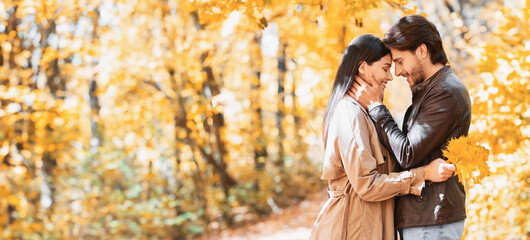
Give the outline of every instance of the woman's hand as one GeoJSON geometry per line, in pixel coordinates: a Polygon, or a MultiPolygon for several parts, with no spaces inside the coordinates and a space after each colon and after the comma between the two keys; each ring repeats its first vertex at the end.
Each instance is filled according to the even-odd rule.
{"type": "Polygon", "coordinates": [[[448,163],[442,159],[438,158],[431,162],[431,163],[424,167],[424,176],[425,180],[429,180],[433,182],[442,182],[447,180],[448,178],[452,176],[455,170],[455,165],[448,163]]]}

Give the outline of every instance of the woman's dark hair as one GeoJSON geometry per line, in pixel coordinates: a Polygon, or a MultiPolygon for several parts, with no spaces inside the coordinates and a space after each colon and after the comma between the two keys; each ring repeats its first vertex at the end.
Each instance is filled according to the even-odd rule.
{"type": "Polygon", "coordinates": [[[387,47],[397,49],[401,51],[409,51],[414,52],[420,44],[425,44],[430,54],[430,59],[433,64],[438,63],[445,65],[448,63],[447,57],[443,47],[440,35],[434,24],[424,17],[420,15],[409,15],[403,17],[389,29],[384,38],[383,41],[387,47]]]}
{"type": "Polygon", "coordinates": [[[355,81],[355,77],[358,73],[359,66],[365,61],[370,65],[390,53],[390,51],[384,44],[381,39],[371,34],[364,34],[359,36],[358,36],[351,41],[344,52],[336,74],[331,95],[329,99],[323,123],[323,131],[324,145],[326,145],[328,128],[331,116],[335,107],[355,81]]]}

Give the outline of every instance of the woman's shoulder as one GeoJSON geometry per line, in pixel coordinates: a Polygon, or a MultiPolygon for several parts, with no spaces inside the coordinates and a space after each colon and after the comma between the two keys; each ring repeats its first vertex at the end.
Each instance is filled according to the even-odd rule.
{"type": "Polygon", "coordinates": [[[354,99],[348,95],[346,95],[338,102],[334,112],[335,115],[342,116],[351,118],[355,118],[364,117],[364,112],[361,105],[354,99]]]}
{"type": "Polygon", "coordinates": [[[366,125],[368,120],[366,115],[363,111],[362,106],[349,96],[345,96],[338,102],[336,106],[332,117],[331,124],[338,126],[343,126],[347,125],[353,128],[357,128],[361,125],[366,125]]]}

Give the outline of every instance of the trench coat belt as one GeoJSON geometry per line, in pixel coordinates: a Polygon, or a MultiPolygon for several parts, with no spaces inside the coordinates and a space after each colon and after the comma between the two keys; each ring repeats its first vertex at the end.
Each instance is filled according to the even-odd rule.
{"type": "Polygon", "coordinates": [[[349,192],[351,185],[349,181],[348,182],[344,190],[345,191],[334,191],[328,190],[328,191],[330,198],[344,198],[345,202],[345,207],[343,210],[342,226],[341,231],[340,240],[346,240],[347,236],[347,227],[349,211],[349,203],[350,201],[349,192]]]}

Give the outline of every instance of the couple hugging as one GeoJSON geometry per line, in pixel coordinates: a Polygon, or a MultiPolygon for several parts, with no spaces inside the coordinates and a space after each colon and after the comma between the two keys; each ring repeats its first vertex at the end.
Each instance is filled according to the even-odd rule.
{"type": "Polygon", "coordinates": [[[460,239],[464,232],[465,208],[465,192],[463,186],[453,174],[455,166],[444,161],[442,150],[452,138],[468,135],[471,117],[471,104],[468,90],[450,67],[442,45],[441,37],[434,24],[421,15],[409,15],[402,18],[390,28],[383,40],[371,34],[360,35],[351,41],[344,53],[336,75],[323,123],[323,134],[325,150],[322,179],[327,179],[329,187],[329,198],[317,218],[311,233],[311,239],[406,239],[460,239]],[[389,69],[394,61],[395,75],[405,77],[412,91],[412,105],[407,109],[401,130],[382,101],[385,84],[393,79],[389,69]]]}

